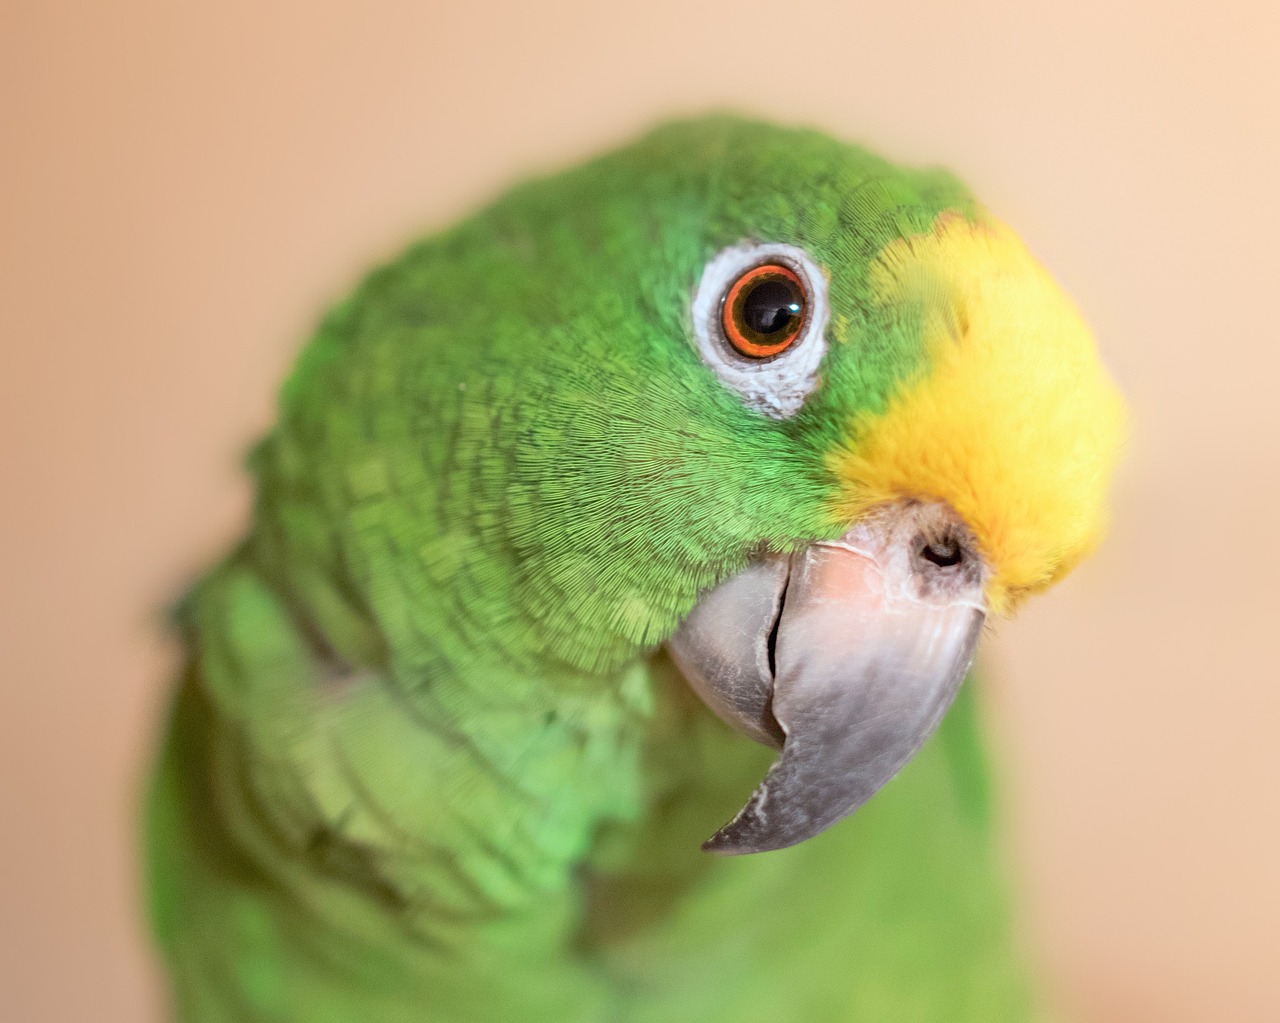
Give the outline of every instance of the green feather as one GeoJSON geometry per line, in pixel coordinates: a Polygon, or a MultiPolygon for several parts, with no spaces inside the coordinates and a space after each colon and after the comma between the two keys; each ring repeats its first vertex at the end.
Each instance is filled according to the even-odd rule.
{"type": "Polygon", "coordinates": [[[770,753],[731,733],[691,696],[660,648],[702,592],[740,568],[761,545],[785,551],[846,528],[831,518],[828,460],[853,412],[878,409],[924,357],[917,310],[881,310],[868,298],[868,264],[888,240],[926,230],[943,209],[971,215],[973,201],[948,174],[905,170],[819,134],[720,118],[672,125],[577,170],[521,186],[461,225],[421,242],[371,276],[325,320],[283,391],[279,422],[251,458],[259,496],[248,539],[188,596],[182,622],[191,655],[153,786],[148,835],[154,913],[185,1021],[662,1020],[1028,1020],[1024,973],[1010,940],[1001,872],[989,844],[981,754],[967,697],[912,765],[852,820],[792,850],[735,860],[708,858],[697,845],[744,801],[770,753]],[[793,242],[830,270],[832,321],[822,386],[797,416],[781,422],[754,413],[718,383],[690,343],[689,302],[705,262],[743,238],[793,242]]]}

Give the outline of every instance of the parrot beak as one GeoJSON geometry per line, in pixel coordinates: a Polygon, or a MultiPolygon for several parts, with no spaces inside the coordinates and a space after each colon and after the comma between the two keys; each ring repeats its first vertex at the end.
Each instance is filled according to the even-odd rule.
{"type": "Polygon", "coordinates": [[[669,652],[706,704],[733,728],[782,752],[741,811],[702,846],[705,850],[738,855],[783,848],[810,838],[860,807],[907,763],[939,724],[968,671],[985,616],[984,586],[988,571],[966,526],[947,505],[908,502],[879,508],[837,540],[817,542],[791,555],[767,555],[705,595],[669,642],[669,652]]]}

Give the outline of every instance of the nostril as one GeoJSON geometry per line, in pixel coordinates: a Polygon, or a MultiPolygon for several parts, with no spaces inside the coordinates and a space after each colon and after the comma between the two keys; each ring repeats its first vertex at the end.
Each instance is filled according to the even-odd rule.
{"type": "Polygon", "coordinates": [[[960,563],[963,559],[963,555],[960,545],[951,539],[924,544],[920,551],[920,556],[925,560],[940,568],[952,567],[960,563]]]}

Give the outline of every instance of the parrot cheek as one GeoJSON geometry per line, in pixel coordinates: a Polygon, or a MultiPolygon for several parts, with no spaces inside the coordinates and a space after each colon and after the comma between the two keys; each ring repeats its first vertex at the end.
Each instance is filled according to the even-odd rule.
{"type": "Polygon", "coordinates": [[[947,505],[904,502],[873,511],[838,540],[817,542],[789,556],[768,555],[706,594],[668,643],[671,654],[696,692],[730,727],[782,751],[780,756],[739,814],[704,844],[706,850],[734,854],[780,849],[813,836],[860,807],[910,759],[939,724],[965,677],[985,618],[984,585],[989,573],[967,528],[947,505]]]}

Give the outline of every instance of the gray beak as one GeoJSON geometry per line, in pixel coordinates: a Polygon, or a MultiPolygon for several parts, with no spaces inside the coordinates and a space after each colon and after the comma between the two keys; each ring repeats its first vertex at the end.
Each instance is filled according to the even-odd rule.
{"type": "Polygon", "coordinates": [[[860,807],[902,768],[940,723],[967,673],[985,616],[983,589],[988,572],[965,525],[946,505],[909,502],[881,508],[836,541],[818,542],[792,555],[767,555],[705,595],[669,642],[670,653],[696,692],[731,727],[782,752],[741,811],[703,845],[706,850],[736,855],[788,847],[815,835],[860,807]]]}

